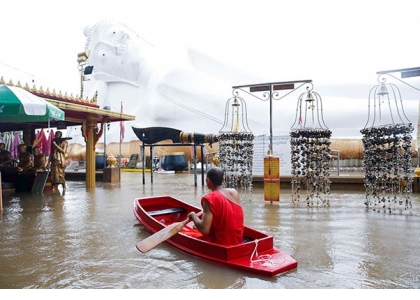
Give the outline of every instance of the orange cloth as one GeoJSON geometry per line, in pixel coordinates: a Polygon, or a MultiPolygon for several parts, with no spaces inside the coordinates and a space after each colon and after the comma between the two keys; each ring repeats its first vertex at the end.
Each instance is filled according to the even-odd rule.
{"type": "Polygon", "coordinates": [[[199,230],[194,228],[194,227],[189,226],[189,224],[188,224],[180,231],[183,233],[192,237],[199,238],[203,236],[199,230]]]}
{"type": "Polygon", "coordinates": [[[200,203],[203,203],[206,199],[213,215],[213,218],[210,231],[207,237],[210,242],[216,243],[228,246],[239,244],[243,242],[244,218],[242,207],[226,198],[220,191],[213,191],[202,198],[200,203]]]}

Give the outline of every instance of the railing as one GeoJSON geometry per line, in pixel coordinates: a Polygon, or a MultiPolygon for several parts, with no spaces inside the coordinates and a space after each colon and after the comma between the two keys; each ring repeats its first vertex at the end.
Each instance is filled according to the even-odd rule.
{"type": "MultiPolygon", "coordinates": [[[[330,156],[332,161],[335,160],[337,161],[337,174],[339,177],[340,173],[340,151],[338,150],[330,150],[330,156]],[[336,154],[333,154],[334,153],[336,154]]],[[[209,166],[209,163],[211,166],[214,157],[217,152],[213,152],[206,154],[205,159],[205,170],[208,170],[209,166]]]]}
{"type": "Polygon", "coordinates": [[[331,156],[331,160],[336,160],[337,162],[337,174],[339,177],[340,173],[340,151],[338,150],[330,150],[331,155],[329,156],[331,156]],[[333,153],[336,153],[336,155],[331,154],[333,153]]]}

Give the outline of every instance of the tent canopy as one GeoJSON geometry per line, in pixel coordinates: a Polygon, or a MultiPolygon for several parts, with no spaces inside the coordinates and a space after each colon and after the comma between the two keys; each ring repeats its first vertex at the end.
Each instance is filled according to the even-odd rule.
{"type": "Polygon", "coordinates": [[[9,123],[11,122],[16,123],[39,122],[48,122],[52,120],[65,120],[65,115],[64,111],[54,105],[39,97],[21,88],[12,86],[0,85],[0,123],[9,123]]]}

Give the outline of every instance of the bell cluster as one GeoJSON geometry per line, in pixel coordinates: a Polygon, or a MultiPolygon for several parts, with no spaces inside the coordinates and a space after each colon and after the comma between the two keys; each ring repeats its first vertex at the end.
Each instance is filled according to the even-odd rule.
{"type": "Polygon", "coordinates": [[[364,148],[364,156],[363,160],[365,172],[364,183],[366,191],[365,205],[367,209],[379,212],[382,211],[392,214],[397,208],[406,210],[412,208],[411,200],[413,179],[411,175],[412,161],[411,135],[414,129],[411,123],[405,124],[394,124],[368,128],[364,128],[361,132],[363,136],[362,140],[364,148]]]}
{"type": "Polygon", "coordinates": [[[251,195],[253,190],[252,179],[253,157],[254,152],[253,147],[254,134],[247,132],[226,132],[221,134],[218,136],[219,148],[219,164],[221,168],[225,170],[225,174],[224,187],[231,188],[240,189],[244,195],[251,195]]]}
{"type": "Polygon", "coordinates": [[[330,143],[331,131],[328,129],[297,129],[290,132],[291,156],[292,193],[292,201],[295,206],[300,206],[301,196],[304,196],[308,207],[329,207],[330,186],[331,184],[329,177],[330,173],[330,163],[331,159],[330,152],[330,143]]]}

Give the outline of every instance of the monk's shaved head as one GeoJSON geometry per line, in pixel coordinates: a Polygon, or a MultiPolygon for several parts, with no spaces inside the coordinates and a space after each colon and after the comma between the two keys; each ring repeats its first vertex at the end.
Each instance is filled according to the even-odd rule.
{"type": "Polygon", "coordinates": [[[224,176],[224,170],[218,167],[211,167],[207,172],[207,177],[215,186],[219,186],[222,185],[224,176]]]}

